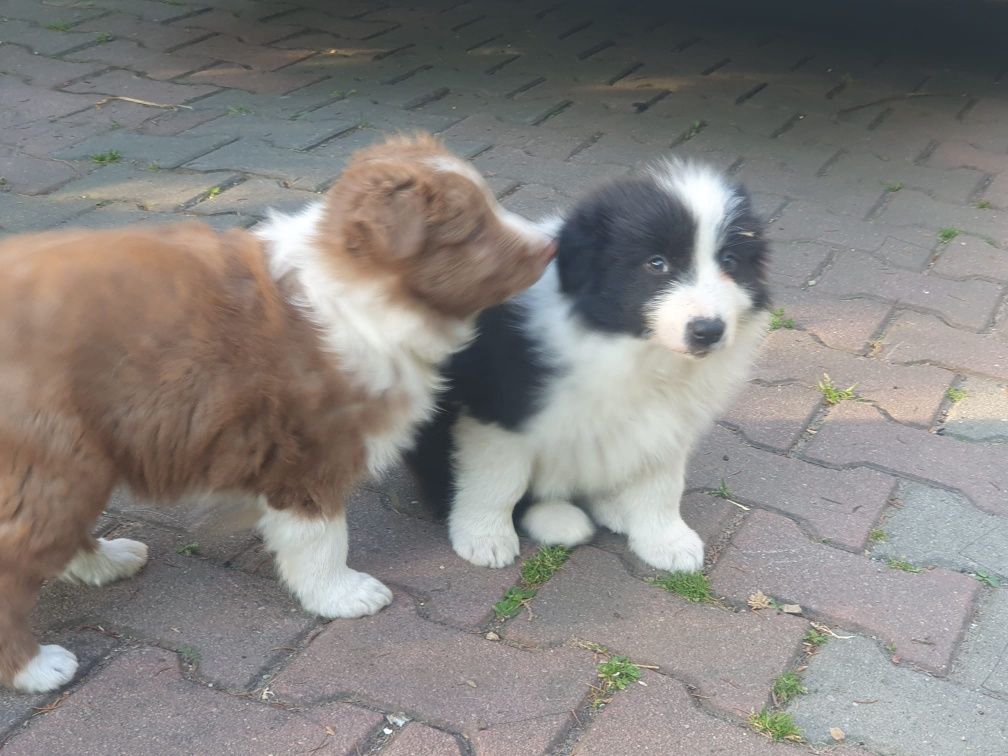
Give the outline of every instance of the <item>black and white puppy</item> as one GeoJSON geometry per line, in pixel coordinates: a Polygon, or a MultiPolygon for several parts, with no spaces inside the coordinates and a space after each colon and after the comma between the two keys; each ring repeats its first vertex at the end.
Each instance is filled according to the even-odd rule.
{"type": "Polygon", "coordinates": [[[746,194],[713,170],[695,165],[664,163],[638,177],[612,181],[581,201],[559,224],[557,258],[533,288],[480,316],[478,339],[453,358],[446,372],[449,383],[439,415],[420,431],[411,462],[428,500],[450,502],[450,539],[456,553],[476,565],[499,567],[513,562],[520,550],[511,512],[523,498],[529,503],[519,522],[538,542],[571,546],[591,539],[593,520],[574,501],[584,502],[596,522],[629,538],[630,549],[649,565],[666,571],[695,571],[703,566],[703,540],[679,516],[687,456],[700,435],[724,409],[742,383],[768,325],[767,248],[746,194]]]}

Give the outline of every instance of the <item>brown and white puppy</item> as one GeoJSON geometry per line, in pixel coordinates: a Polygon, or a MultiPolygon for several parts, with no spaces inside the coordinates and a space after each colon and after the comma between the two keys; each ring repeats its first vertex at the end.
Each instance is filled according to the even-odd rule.
{"type": "Polygon", "coordinates": [[[275,216],[254,232],[239,230],[219,233],[200,223],[109,231],[62,231],[12,237],[0,243],[0,682],[23,691],[49,691],[73,678],[76,656],[58,645],[38,646],[27,623],[42,582],[51,577],[99,585],[136,573],[147,560],[147,547],[137,541],[95,539],[88,533],[115,486],[122,484],[151,500],[170,501],[188,495],[247,494],[261,502],[260,528],[280,574],[307,611],[326,617],[353,617],[373,613],[391,601],[391,592],[375,578],[348,568],[344,494],[363,474],[381,471],[409,441],[415,424],[432,411],[440,362],[471,339],[475,314],[532,284],[554,252],[550,237],[498,206],[479,174],[428,136],[393,139],[358,153],[325,198],[294,216],[275,216]]]}

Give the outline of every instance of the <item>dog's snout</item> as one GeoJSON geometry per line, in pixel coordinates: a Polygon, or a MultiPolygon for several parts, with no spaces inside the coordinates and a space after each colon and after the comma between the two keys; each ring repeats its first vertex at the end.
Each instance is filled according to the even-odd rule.
{"type": "Polygon", "coordinates": [[[697,350],[704,350],[716,344],[722,337],[725,331],[725,323],[720,317],[714,318],[697,318],[690,321],[687,325],[687,335],[690,348],[697,350]]]}

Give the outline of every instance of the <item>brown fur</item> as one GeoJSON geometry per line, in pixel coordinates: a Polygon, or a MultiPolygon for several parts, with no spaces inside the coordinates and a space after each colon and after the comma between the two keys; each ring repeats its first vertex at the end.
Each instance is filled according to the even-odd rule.
{"type": "MultiPolygon", "coordinates": [[[[89,531],[115,486],[123,482],[143,497],[168,502],[190,492],[239,491],[265,495],[272,507],[297,509],[309,517],[341,512],[346,491],[365,471],[367,437],[391,426],[409,401],[394,390],[374,396],[321,347],[316,324],[288,300],[299,293],[291,280],[274,281],[261,239],[243,230],[219,233],[197,222],[169,227],[94,231],[65,231],[12,237],[0,243],[0,679],[7,684],[38,650],[26,623],[43,580],[56,576],[79,550],[95,548],[89,531]]],[[[398,139],[361,152],[328,194],[319,245],[335,278],[378,283],[396,305],[415,309],[436,330],[498,302],[531,283],[541,272],[549,253],[530,246],[495,219],[493,201],[459,175],[435,171],[424,160],[447,153],[432,138],[398,139]]]]}

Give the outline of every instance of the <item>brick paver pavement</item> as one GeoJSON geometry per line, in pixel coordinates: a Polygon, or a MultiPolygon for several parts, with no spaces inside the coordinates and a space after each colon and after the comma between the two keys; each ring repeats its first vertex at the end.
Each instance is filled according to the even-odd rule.
{"type": "Polygon", "coordinates": [[[35,697],[0,693],[0,739],[11,753],[697,754],[802,752],[945,754],[1008,752],[1008,598],[999,581],[1008,578],[1008,70],[1001,41],[972,43],[962,29],[1004,31],[1004,14],[947,2],[936,17],[888,5],[823,25],[760,8],[746,21],[729,5],[705,18],[685,18],[683,4],[485,0],[164,0],[0,0],[0,232],[199,217],[219,227],[254,225],[269,206],[291,209],[327,187],[351,152],[389,130],[429,128],[478,165],[506,206],[536,217],[646,160],[669,154],[704,157],[749,184],[775,245],[771,275],[779,316],[747,390],[691,460],[685,515],[707,539],[712,602],[694,603],[661,588],[618,538],[605,535],[578,550],[517,617],[499,621],[491,607],[519,578],[518,566],[496,571],[467,566],[450,551],[444,529],[417,506],[405,474],[365,488],[351,501],[351,562],[392,584],[397,600],[374,618],[323,623],[303,614],[277,583],[262,545],[250,534],[187,533],[183,516],[117,497],[101,523],[102,532],[140,538],[151,544],[152,562],[137,579],[100,589],[47,586],[36,617],[40,633],[77,651],[82,672],[65,692],[35,697]],[[598,707],[596,667],[611,652],[646,666],[642,680],[598,707]],[[761,710],[791,714],[806,743],[772,743],[748,723],[761,710]],[[787,703],[774,681],[796,671],[806,692],[787,703]],[[830,406],[819,385],[825,376],[854,395],[830,406]],[[767,608],[749,608],[758,591],[767,608]]]}

